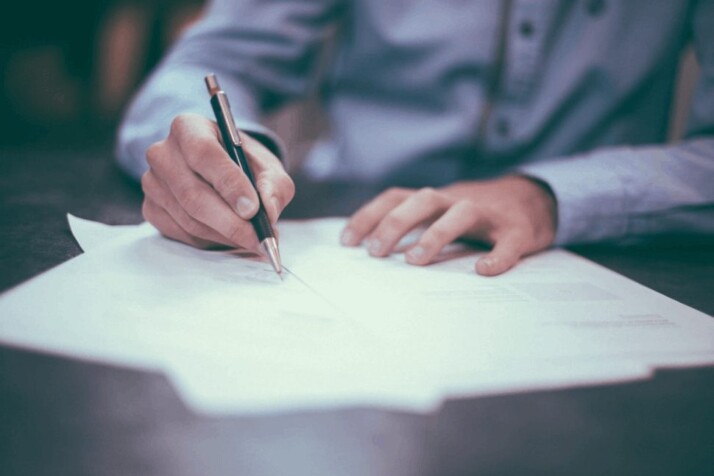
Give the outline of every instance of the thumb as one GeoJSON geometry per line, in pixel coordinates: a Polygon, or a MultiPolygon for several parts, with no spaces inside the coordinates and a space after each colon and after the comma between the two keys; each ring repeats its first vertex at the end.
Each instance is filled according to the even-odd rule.
{"type": "Polygon", "coordinates": [[[290,202],[294,196],[295,188],[293,181],[281,168],[277,173],[269,174],[265,174],[258,180],[256,185],[270,222],[275,224],[283,210],[290,202]]]}
{"type": "Polygon", "coordinates": [[[248,134],[244,134],[244,147],[255,180],[258,193],[271,223],[276,223],[281,213],[294,197],[295,193],[295,184],[285,169],[282,162],[269,150],[261,143],[248,134]]]}
{"type": "Polygon", "coordinates": [[[504,273],[515,265],[523,255],[526,247],[526,241],[520,233],[514,232],[505,234],[495,241],[492,250],[477,261],[475,267],[477,273],[484,276],[495,276],[504,273]]]}

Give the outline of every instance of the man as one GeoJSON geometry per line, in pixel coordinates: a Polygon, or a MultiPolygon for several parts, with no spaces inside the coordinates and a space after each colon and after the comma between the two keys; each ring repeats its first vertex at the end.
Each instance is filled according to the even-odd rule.
{"type": "Polygon", "coordinates": [[[405,256],[409,264],[428,264],[444,245],[460,237],[489,242],[494,248],[475,264],[478,274],[495,275],[510,269],[521,257],[555,245],[683,233],[708,234],[714,229],[714,1],[622,0],[451,0],[431,3],[402,0],[216,0],[210,4],[203,19],[180,41],[143,88],[129,110],[119,135],[118,156],[125,169],[141,179],[145,193],[144,214],[164,235],[199,247],[216,243],[257,249],[256,237],[247,220],[257,211],[257,197],[246,179],[222,149],[202,81],[204,75],[215,71],[232,102],[232,110],[244,134],[261,196],[273,222],[293,197],[294,185],[278,158],[284,155],[277,137],[258,123],[262,113],[322,87],[324,105],[330,119],[331,137],[318,144],[305,165],[307,175],[321,179],[415,187],[389,189],[352,215],[342,236],[345,246],[365,242],[371,256],[387,256],[404,234],[422,223],[429,226],[405,256]],[[680,51],[692,41],[702,69],[690,114],[686,140],[674,145],[663,145],[680,51]],[[322,78],[315,75],[315,60],[325,39],[336,29],[335,54],[322,78]]]}

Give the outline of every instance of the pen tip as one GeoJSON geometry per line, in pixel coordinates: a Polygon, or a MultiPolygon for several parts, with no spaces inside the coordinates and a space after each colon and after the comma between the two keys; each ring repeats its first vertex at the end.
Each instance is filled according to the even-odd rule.
{"type": "Polygon", "coordinates": [[[282,269],[279,251],[275,238],[271,237],[265,239],[261,244],[273,268],[276,272],[282,279],[282,269]]]}

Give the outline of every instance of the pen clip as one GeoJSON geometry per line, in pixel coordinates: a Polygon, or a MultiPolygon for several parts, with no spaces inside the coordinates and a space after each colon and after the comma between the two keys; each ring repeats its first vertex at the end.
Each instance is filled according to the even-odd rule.
{"type": "Polygon", "coordinates": [[[238,147],[242,145],[242,143],[239,132],[234,122],[234,121],[227,98],[227,97],[222,90],[216,93],[216,97],[220,105],[221,115],[222,115],[227,128],[228,133],[234,146],[238,147]]]}
{"type": "Polygon", "coordinates": [[[211,95],[215,98],[218,103],[218,107],[219,111],[231,140],[234,146],[238,147],[242,146],[242,141],[238,130],[236,126],[232,115],[229,101],[225,92],[221,89],[216,77],[214,74],[210,74],[205,77],[206,85],[211,95]]]}

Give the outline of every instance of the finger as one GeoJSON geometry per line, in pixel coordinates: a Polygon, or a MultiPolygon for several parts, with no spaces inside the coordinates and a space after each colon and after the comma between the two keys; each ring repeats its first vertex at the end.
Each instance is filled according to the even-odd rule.
{"type": "Polygon", "coordinates": [[[179,149],[190,169],[200,176],[218,192],[231,209],[235,210],[241,218],[247,220],[254,216],[258,209],[258,198],[254,188],[247,176],[228,154],[220,141],[219,131],[216,124],[202,117],[188,114],[179,116],[172,122],[170,136],[174,138],[179,149]]]}
{"type": "Polygon", "coordinates": [[[522,233],[515,231],[511,231],[496,239],[492,250],[476,262],[475,269],[478,274],[486,276],[493,276],[501,274],[513,267],[518,261],[524,253],[527,247],[527,240],[522,233]]]}
{"type": "Polygon", "coordinates": [[[369,236],[368,247],[370,255],[380,257],[387,256],[401,239],[412,230],[421,224],[442,214],[448,205],[447,198],[431,188],[423,188],[413,194],[395,207],[384,216],[369,236]]]}
{"type": "Polygon", "coordinates": [[[181,207],[176,199],[165,184],[150,170],[142,176],[141,183],[143,189],[147,200],[149,200],[169,214],[173,221],[179,226],[189,235],[204,241],[231,247],[237,246],[237,243],[233,243],[219,233],[193,218],[181,207]]]}
{"type": "Polygon", "coordinates": [[[180,227],[167,212],[150,200],[146,199],[143,204],[142,211],[145,219],[151,223],[160,233],[168,238],[188,244],[197,248],[206,248],[211,246],[211,243],[192,236],[180,227]]]}
{"type": "Polygon", "coordinates": [[[384,192],[358,210],[349,220],[341,235],[341,241],[344,245],[351,246],[357,246],[368,234],[372,232],[386,214],[410,195],[413,191],[407,189],[397,188],[393,188],[384,192]]]}
{"type": "Polygon", "coordinates": [[[220,234],[231,242],[251,250],[257,249],[257,238],[251,225],[235,213],[210,185],[194,173],[184,161],[180,151],[169,140],[164,147],[156,152],[151,147],[147,153],[147,159],[153,173],[166,184],[168,188],[182,209],[192,218],[206,225],[220,234]]]}
{"type": "Polygon", "coordinates": [[[427,228],[416,243],[405,255],[406,261],[411,264],[424,265],[431,263],[444,247],[457,239],[479,227],[485,219],[476,205],[467,201],[459,201],[451,207],[438,219],[427,228]]]}
{"type": "Polygon", "coordinates": [[[285,208],[292,200],[295,194],[295,185],[291,178],[283,171],[272,171],[261,174],[256,184],[259,193],[269,219],[272,224],[276,223],[280,215],[285,208]]]}
{"type": "Polygon", "coordinates": [[[295,193],[295,186],[293,181],[287,173],[282,163],[263,143],[246,133],[240,132],[244,150],[252,173],[255,180],[257,189],[264,207],[271,222],[275,224],[280,214],[293,198],[295,193]]]}

